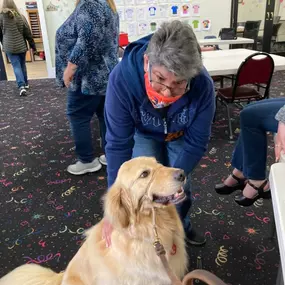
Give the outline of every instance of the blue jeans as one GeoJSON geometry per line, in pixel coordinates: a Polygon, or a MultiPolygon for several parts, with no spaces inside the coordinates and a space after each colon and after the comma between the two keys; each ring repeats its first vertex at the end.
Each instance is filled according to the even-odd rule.
{"type": "Polygon", "coordinates": [[[12,65],[18,86],[19,88],[28,85],[27,73],[26,64],[26,53],[15,54],[7,53],[7,55],[12,65]]]}
{"type": "Polygon", "coordinates": [[[241,131],[232,158],[232,166],[237,169],[243,172],[243,174],[246,178],[254,180],[264,180],[266,177],[267,142],[267,136],[266,132],[277,132],[278,122],[275,118],[275,116],[279,109],[285,105],[285,98],[277,98],[275,99],[266,99],[250,104],[244,108],[240,115],[240,127],[241,131]]]}
{"type": "Polygon", "coordinates": [[[67,115],[70,123],[71,129],[75,144],[75,151],[77,155],[79,160],[84,163],[89,163],[93,161],[95,157],[93,146],[91,128],[91,120],[95,112],[99,121],[101,141],[101,145],[103,150],[105,149],[105,141],[106,127],[105,125],[104,114],[105,96],[100,95],[85,95],[81,93],[81,90],[73,91],[68,90],[67,97],[67,115]]]}
{"type": "MultiPolygon", "coordinates": [[[[162,164],[166,166],[173,167],[177,157],[183,149],[184,139],[179,139],[174,141],[168,142],[160,142],[150,139],[138,134],[135,134],[134,139],[135,142],[133,150],[133,158],[141,156],[154,157],[162,164]]],[[[191,193],[191,178],[189,172],[187,175],[187,181],[185,185],[184,190],[186,195],[186,199],[181,203],[176,206],[178,212],[183,224],[185,232],[191,232],[191,226],[190,217],[188,214],[190,208],[192,204],[191,193]]]]}

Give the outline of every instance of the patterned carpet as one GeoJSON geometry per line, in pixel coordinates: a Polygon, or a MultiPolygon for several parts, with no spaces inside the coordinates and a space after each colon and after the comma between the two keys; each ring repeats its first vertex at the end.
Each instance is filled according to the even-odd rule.
{"type": "MultiPolygon", "coordinates": [[[[100,220],[102,212],[101,196],[106,191],[106,174],[104,168],[97,173],[78,177],[71,176],[66,171],[66,167],[75,160],[74,147],[65,115],[66,96],[63,90],[55,88],[53,80],[30,81],[32,88],[27,97],[20,98],[13,82],[0,82],[0,142],[0,170],[0,189],[0,233],[0,277],[17,266],[26,263],[35,263],[52,268],[57,271],[63,270],[76,252],[83,240],[82,232],[100,220]]],[[[269,239],[273,213],[271,201],[258,201],[254,206],[247,208],[238,207],[233,200],[233,195],[220,197],[213,190],[214,184],[225,178],[230,170],[230,159],[234,144],[228,141],[226,113],[223,107],[219,105],[216,122],[213,127],[213,135],[208,151],[195,171],[193,193],[194,204],[191,214],[193,223],[207,238],[207,245],[199,248],[189,247],[191,269],[202,268],[212,271],[229,284],[237,285],[274,284],[277,274],[279,260],[278,245],[276,240],[269,239]]],[[[271,91],[272,96],[282,96],[284,74],[276,72],[271,91]]],[[[100,153],[97,131],[97,122],[93,121],[94,143],[100,153]]],[[[238,110],[233,110],[233,125],[238,134],[238,110]]],[[[272,148],[270,144],[268,156],[270,164],[273,160],[272,148]]]]}

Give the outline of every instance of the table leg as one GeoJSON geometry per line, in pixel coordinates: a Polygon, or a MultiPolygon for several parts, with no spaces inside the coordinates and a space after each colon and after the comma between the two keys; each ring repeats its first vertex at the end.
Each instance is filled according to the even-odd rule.
{"type": "Polygon", "coordinates": [[[282,269],[281,262],[279,266],[277,278],[276,285],[284,285],[283,275],[282,273],[282,269]]]}

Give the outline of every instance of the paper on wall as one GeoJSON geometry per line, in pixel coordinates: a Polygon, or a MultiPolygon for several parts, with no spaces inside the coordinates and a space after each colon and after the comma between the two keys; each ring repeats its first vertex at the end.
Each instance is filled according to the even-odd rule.
{"type": "Polygon", "coordinates": [[[170,6],[166,5],[161,5],[157,6],[159,7],[159,15],[157,15],[161,18],[166,18],[168,15],[168,7],[170,6]]]}
{"type": "Polygon", "coordinates": [[[191,10],[190,4],[186,4],[188,3],[181,5],[181,16],[184,17],[189,17],[190,15],[190,8],[191,10]]]}
{"type": "Polygon", "coordinates": [[[206,19],[202,21],[202,30],[207,31],[209,31],[211,28],[211,21],[208,19],[206,19]]]}
{"type": "Polygon", "coordinates": [[[128,22],[127,25],[127,32],[129,37],[132,37],[137,35],[137,22],[128,22]]]}
{"type": "Polygon", "coordinates": [[[149,33],[149,25],[147,21],[140,21],[142,22],[138,22],[138,35],[144,35],[149,33]]]}
{"type": "Polygon", "coordinates": [[[153,18],[157,16],[158,12],[157,6],[153,5],[150,5],[148,8],[148,16],[149,18],[153,18]]]}
{"type": "Polygon", "coordinates": [[[125,9],[125,20],[128,21],[134,21],[135,19],[135,12],[134,8],[131,8],[129,7],[125,9]]]}
{"type": "Polygon", "coordinates": [[[139,21],[144,20],[146,20],[146,16],[147,12],[146,13],[146,8],[137,8],[136,12],[137,16],[137,20],[139,21]]]}
{"type": "Polygon", "coordinates": [[[157,22],[153,21],[151,22],[150,23],[150,27],[149,25],[150,32],[154,32],[158,29],[158,25],[157,22]]]}
{"type": "Polygon", "coordinates": [[[192,16],[195,17],[199,17],[200,15],[200,4],[196,3],[195,2],[192,6],[192,16]]]}
{"type": "Polygon", "coordinates": [[[124,0],[126,6],[133,5],[135,5],[135,3],[136,5],[135,0],[124,0]]]}
{"type": "Polygon", "coordinates": [[[178,17],[179,13],[179,6],[174,4],[170,6],[170,16],[177,17],[178,17]]]}
{"type": "Polygon", "coordinates": [[[201,31],[200,21],[198,19],[194,19],[193,21],[192,19],[191,25],[194,31],[198,32],[201,31]]]}
{"type": "Polygon", "coordinates": [[[124,0],[115,0],[116,7],[117,6],[124,5],[124,0]]]}
{"type": "Polygon", "coordinates": [[[124,13],[125,11],[123,7],[117,7],[117,11],[119,16],[120,21],[124,21],[125,17],[124,18],[124,13]]]}

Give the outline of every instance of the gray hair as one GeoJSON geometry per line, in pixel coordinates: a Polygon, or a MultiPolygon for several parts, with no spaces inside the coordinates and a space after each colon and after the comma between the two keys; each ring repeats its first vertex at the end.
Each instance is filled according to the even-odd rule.
{"type": "Polygon", "coordinates": [[[149,59],[149,63],[152,65],[158,65],[163,66],[168,70],[177,76],[184,79],[190,79],[196,76],[201,70],[203,66],[201,55],[201,50],[193,30],[190,25],[177,20],[174,21],[162,23],[161,27],[155,32],[150,41],[147,48],[146,53],[149,59]]]}
{"type": "Polygon", "coordinates": [[[0,6],[0,13],[2,12],[6,12],[8,10],[13,10],[17,12],[18,14],[19,12],[19,11],[14,1],[15,0],[1,0],[3,1],[2,6],[1,8],[0,6]]]}

